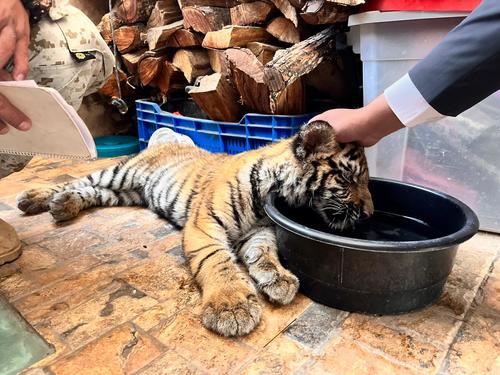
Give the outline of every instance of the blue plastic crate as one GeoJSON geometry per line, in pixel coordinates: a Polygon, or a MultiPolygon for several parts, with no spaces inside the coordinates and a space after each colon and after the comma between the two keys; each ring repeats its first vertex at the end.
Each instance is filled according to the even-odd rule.
{"type": "Polygon", "coordinates": [[[136,106],[140,146],[141,150],[145,149],[153,132],[162,127],[167,127],[181,134],[189,136],[197,146],[212,152],[234,154],[264,146],[271,142],[294,135],[302,125],[312,118],[313,114],[290,116],[283,115],[245,114],[239,123],[223,122],[180,116],[161,110],[158,104],[143,100],[136,100],[136,106]]]}

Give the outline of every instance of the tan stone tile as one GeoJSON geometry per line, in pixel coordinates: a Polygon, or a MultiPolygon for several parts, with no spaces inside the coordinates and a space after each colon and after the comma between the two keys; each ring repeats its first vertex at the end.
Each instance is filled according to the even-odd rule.
{"type": "Polygon", "coordinates": [[[48,370],[41,368],[29,368],[19,373],[19,375],[51,375],[48,370]]]}
{"type": "Polygon", "coordinates": [[[57,359],[71,352],[67,344],[46,324],[35,325],[34,327],[39,334],[53,347],[55,351],[53,353],[32,365],[31,367],[43,367],[53,362],[57,359]]]}
{"type": "Polygon", "coordinates": [[[202,326],[201,321],[198,317],[188,312],[184,311],[184,313],[179,315],[174,322],[165,326],[160,324],[157,328],[151,331],[151,334],[158,338],[167,347],[172,348],[178,353],[184,354],[187,360],[196,364],[200,369],[222,374],[239,364],[245,359],[255,354],[255,351],[248,347],[239,343],[235,340],[222,337],[209,331],[202,326]]]}
{"type": "Polygon", "coordinates": [[[184,267],[178,264],[171,256],[165,254],[152,259],[146,259],[138,266],[127,270],[120,274],[121,278],[130,284],[158,300],[173,299],[178,292],[185,290],[194,290],[194,286],[192,277],[189,271],[184,267]]]}
{"type": "Polygon", "coordinates": [[[14,261],[15,262],[6,263],[1,266],[0,267],[0,285],[2,281],[3,280],[17,273],[21,274],[21,270],[18,264],[18,262],[14,261]]]}
{"type": "Polygon", "coordinates": [[[5,196],[0,196],[0,212],[9,213],[11,213],[17,210],[16,207],[16,195],[14,194],[15,195],[5,196]],[[10,212],[5,212],[8,211],[10,212]]]}
{"type": "Polygon", "coordinates": [[[30,274],[32,277],[39,273],[44,273],[50,270],[56,265],[57,259],[45,249],[37,245],[27,245],[22,247],[22,255],[15,262],[19,267],[21,272],[25,274],[30,274]]]}
{"type": "Polygon", "coordinates": [[[197,288],[178,291],[174,296],[154,306],[134,319],[134,323],[146,331],[148,331],[161,324],[165,324],[174,320],[177,315],[187,307],[191,307],[197,305],[201,299],[197,288]]]}
{"type": "Polygon", "coordinates": [[[40,324],[46,322],[48,322],[58,316],[66,314],[71,310],[82,304],[98,297],[99,296],[111,293],[120,286],[120,281],[109,279],[100,280],[95,284],[88,288],[83,288],[72,294],[67,295],[62,298],[43,303],[23,314],[26,319],[32,324],[40,324]]]}
{"type": "Polygon", "coordinates": [[[438,347],[447,349],[455,336],[462,322],[450,315],[448,309],[438,305],[434,305],[424,309],[400,315],[389,315],[371,318],[376,322],[409,334],[413,336],[419,337],[430,342],[438,347]]]}
{"type": "Polygon", "coordinates": [[[319,374],[364,375],[389,375],[393,374],[397,375],[416,374],[419,372],[394,363],[381,356],[369,352],[361,348],[351,341],[341,339],[334,342],[327,348],[323,356],[321,357],[304,372],[310,374],[319,374]]]}
{"type": "Polygon", "coordinates": [[[453,314],[459,318],[463,318],[470,306],[476,294],[496,255],[498,246],[498,236],[480,233],[459,247],[453,269],[447,281],[442,295],[436,303],[449,309],[451,314],[453,314]]]}
{"type": "Polygon", "coordinates": [[[500,374],[500,316],[488,309],[477,308],[472,310],[471,314],[461,328],[456,341],[452,347],[447,362],[447,373],[452,375],[473,374],[500,374]]]}
{"type": "Polygon", "coordinates": [[[1,279],[0,280],[0,291],[5,295],[7,299],[11,301],[16,299],[31,292],[40,288],[39,284],[31,280],[25,275],[18,271],[14,273],[1,279]]]}
{"type": "Polygon", "coordinates": [[[134,257],[138,259],[143,259],[151,257],[147,250],[150,244],[154,240],[151,238],[146,238],[143,236],[139,235],[134,238],[124,240],[116,238],[109,239],[109,241],[106,245],[99,248],[92,252],[93,255],[102,261],[113,262],[115,258],[120,258],[126,253],[134,252],[135,256],[134,257]]]}
{"type": "Polygon", "coordinates": [[[15,229],[21,241],[25,244],[32,244],[40,241],[39,240],[33,241],[32,238],[38,236],[38,238],[43,239],[49,234],[53,235],[62,233],[67,230],[67,225],[58,225],[54,223],[49,213],[45,213],[38,215],[28,216],[17,210],[10,212],[8,217],[3,219],[10,223],[15,229]]]}
{"type": "Polygon", "coordinates": [[[37,281],[41,285],[47,285],[52,283],[58,281],[94,268],[100,261],[94,256],[85,254],[76,258],[61,261],[60,263],[56,264],[49,268],[36,270],[29,273],[30,277],[37,281]]]}
{"type": "Polygon", "coordinates": [[[237,369],[235,373],[242,374],[292,374],[312,358],[311,352],[285,336],[281,335],[272,341],[251,361],[242,368],[237,369]]]}
{"type": "Polygon", "coordinates": [[[104,332],[126,321],[130,320],[155,305],[157,301],[124,282],[120,282],[116,288],[110,293],[86,302],[63,314],[56,315],[55,317],[49,319],[48,322],[55,332],[68,342],[71,348],[75,349],[98,337],[104,332]]]}
{"type": "Polygon", "coordinates": [[[181,244],[182,238],[182,234],[179,232],[175,232],[170,235],[156,240],[147,245],[144,249],[149,255],[150,257],[154,257],[168,253],[174,248],[178,248],[181,244]]]}
{"type": "Polygon", "coordinates": [[[299,293],[289,305],[283,306],[274,305],[270,303],[266,302],[261,299],[262,313],[261,321],[254,331],[240,340],[258,350],[267,344],[281,332],[307,308],[311,304],[311,300],[299,293]]]}
{"type": "Polygon", "coordinates": [[[482,301],[481,305],[488,307],[500,314],[500,278],[494,277],[495,276],[490,276],[487,281],[482,290],[482,301]]]}
{"type": "Polygon", "coordinates": [[[46,286],[15,301],[15,305],[31,323],[36,323],[40,322],[50,317],[56,315],[98,295],[101,290],[105,289],[112,282],[114,275],[136,264],[141,260],[135,257],[131,254],[124,254],[119,256],[115,256],[113,260],[96,265],[95,267],[85,272],[69,276],[65,279],[59,281],[46,286]]]}
{"type": "Polygon", "coordinates": [[[500,259],[497,258],[497,259],[492,268],[490,275],[493,277],[498,278],[500,279],[500,259]]]}
{"type": "Polygon", "coordinates": [[[5,178],[0,180],[0,191],[2,192],[2,196],[16,195],[27,189],[40,188],[48,186],[46,182],[43,183],[39,181],[34,181],[27,183],[15,181],[9,181],[5,178]]]}
{"type": "Polygon", "coordinates": [[[472,249],[476,251],[482,251],[488,253],[497,253],[500,249],[500,235],[486,232],[478,232],[475,236],[461,245],[462,249],[472,249]]]}
{"type": "Polygon", "coordinates": [[[133,207],[119,207],[107,208],[97,207],[92,212],[91,220],[86,220],[82,223],[88,231],[98,234],[104,235],[108,238],[117,238],[121,240],[132,238],[138,235],[141,235],[156,239],[152,234],[148,233],[148,231],[161,225],[163,221],[157,218],[153,219],[149,218],[149,211],[143,208],[133,207]],[[115,212],[112,218],[106,211],[110,209],[120,209],[120,212],[115,212]]]}
{"type": "Polygon", "coordinates": [[[392,357],[398,361],[422,370],[428,373],[432,373],[439,369],[446,353],[446,349],[440,349],[433,345],[422,341],[407,333],[402,333],[387,327],[379,323],[373,318],[368,316],[356,314],[351,314],[344,322],[342,326],[342,337],[349,339],[358,343],[362,343],[372,348],[380,351],[392,357]]]}
{"type": "Polygon", "coordinates": [[[191,363],[182,357],[178,354],[172,351],[168,351],[163,354],[151,364],[144,369],[138,372],[138,374],[143,375],[169,375],[173,374],[178,375],[200,375],[206,373],[199,369],[195,368],[191,363]]]}
{"type": "Polygon", "coordinates": [[[45,248],[55,257],[60,260],[63,260],[75,258],[83,254],[88,254],[92,252],[92,248],[103,246],[105,246],[108,240],[93,233],[76,228],[76,229],[56,234],[50,233],[37,244],[45,248]]]}
{"type": "Polygon", "coordinates": [[[82,375],[87,374],[91,375],[100,374],[130,374],[142,368],[159,356],[160,351],[149,337],[137,331],[135,327],[129,324],[125,324],[112,330],[95,341],[85,346],[79,351],[59,360],[50,366],[52,373],[56,375],[71,375],[78,374],[82,375]]]}

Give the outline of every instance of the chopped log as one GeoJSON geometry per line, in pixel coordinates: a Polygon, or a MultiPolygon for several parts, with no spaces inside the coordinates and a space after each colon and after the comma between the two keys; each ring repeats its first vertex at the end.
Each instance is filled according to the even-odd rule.
{"type": "Polygon", "coordinates": [[[337,5],[330,2],[325,2],[319,10],[312,11],[306,7],[302,13],[300,13],[301,18],[308,24],[314,25],[331,24],[342,22],[346,21],[351,13],[349,7],[337,5]]]}
{"type": "Polygon", "coordinates": [[[163,0],[161,1],[157,1],[152,11],[147,23],[147,28],[163,26],[173,23],[182,19],[182,14],[178,4],[176,0],[163,0]]]}
{"type": "Polygon", "coordinates": [[[178,30],[171,36],[166,45],[166,47],[181,48],[200,46],[203,40],[203,35],[198,33],[193,32],[183,29],[178,30]]]}
{"type": "Polygon", "coordinates": [[[355,6],[360,5],[365,3],[365,0],[325,0],[328,2],[334,3],[347,6],[355,6]]]}
{"type": "Polygon", "coordinates": [[[274,7],[272,4],[262,1],[257,1],[250,3],[244,3],[231,8],[230,11],[231,20],[231,24],[244,26],[245,25],[252,25],[263,24],[268,20],[270,15],[274,9],[274,7]]]}
{"type": "Polygon", "coordinates": [[[141,22],[147,22],[155,5],[156,0],[120,0],[114,8],[114,11],[117,17],[126,24],[133,24],[141,22]]]}
{"type": "Polygon", "coordinates": [[[182,91],[188,83],[185,78],[183,73],[169,61],[164,61],[161,72],[158,75],[156,81],[156,85],[162,94],[166,95],[173,91],[182,91]]]}
{"type": "MultiPolygon", "coordinates": [[[[307,0],[289,0],[289,1],[293,7],[294,6],[297,9],[302,9],[303,7],[307,2],[307,0]]],[[[321,1],[326,1],[324,0],[318,0],[321,1]]]]}
{"type": "Polygon", "coordinates": [[[257,58],[262,64],[266,64],[273,59],[275,54],[280,48],[275,46],[263,43],[257,42],[250,42],[246,46],[257,58]]]}
{"type": "Polygon", "coordinates": [[[298,29],[294,25],[291,21],[284,17],[277,17],[268,25],[266,29],[268,33],[272,35],[279,40],[286,43],[294,44],[300,42],[300,34],[298,29]]]}
{"type": "Polygon", "coordinates": [[[271,35],[263,28],[259,27],[245,26],[231,26],[223,28],[222,30],[207,33],[203,41],[202,46],[205,48],[224,49],[236,46],[244,46],[250,42],[263,42],[271,39],[271,35]]]}
{"type": "Polygon", "coordinates": [[[183,8],[191,6],[208,6],[215,7],[230,8],[244,2],[253,1],[251,0],[177,0],[180,7],[183,8]]]}
{"type": "Polygon", "coordinates": [[[209,49],[211,50],[207,50],[211,67],[213,71],[221,74],[226,77],[230,75],[229,63],[226,56],[225,51],[219,50],[209,49]]]}
{"type": "Polygon", "coordinates": [[[326,56],[332,56],[335,50],[335,32],[332,25],[326,29],[299,43],[285,50],[281,53],[265,66],[264,71],[264,79],[271,92],[271,108],[276,109],[276,100],[282,91],[300,77],[310,72],[320,64],[326,56]]]}
{"type": "Polygon", "coordinates": [[[271,113],[269,98],[269,91],[267,86],[264,81],[264,67],[250,50],[241,48],[227,49],[226,54],[230,63],[233,81],[241,97],[243,105],[249,110],[261,113],[271,113]]]}
{"type": "Polygon", "coordinates": [[[113,21],[113,26],[114,30],[116,30],[121,26],[123,25],[123,22],[116,17],[116,16],[111,13],[107,13],[102,17],[101,21],[97,26],[105,42],[109,44],[112,43],[112,32],[111,21],[113,21]]]}
{"type": "Polygon", "coordinates": [[[304,77],[305,84],[308,88],[312,88],[326,98],[330,98],[339,101],[344,100],[349,91],[345,76],[340,66],[341,61],[334,58],[325,58],[316,68],[304,77]]]}
{"type": "Polygon", "coordinates": [[[211,31],[216,31],[221,29],[230,23],[229,9],[217,7],[211,7],[203,6],[201,7],[186,7],[182,8],[182,13],[184,20],[184,28],[188,29],[190,28],[195,31],[205,34],[211,31]]]}
{"type": "Polygon", "coordinates": [[[127,53],[122,55],[122,60],[129,74],[129,75],[133,75],[137,72],[137,68],[140,61],[142,57],[146,51],[146,49],[141,49],[143,50],[135,51],[137,52],[127,53]]]}
{"type": "Polygon", "coordinates": [[[276,103],[276,107],[272,113],[278,114],[287,115],[303,114],[306,110],[305,105],[305,86],[301,77],[295,81],[289,86],[285,88],[281,94],[277,98],[276,103]]]}
{"type": "Polygon", "coordinates": [[[274,5],[280,10],[283,15],[293,23],[295,27],[298,27],[298,18],[296,8],[291,4],[289,0],[271,0],[274,5]]]}
{"type": "Polygon", "coordinates": [[[322,8],[326,1],[327,0],[308,0],[299,8],[302,12],[313,13],[317,12],[322,8]]]}
{"type": "Polygon", "coordinates": [[[165,60],[165,56],[148,56],[142,58],[139,63],[138,70],[139,78],[142,85],[146,86],[156,80],[163,67],[163,64],[165,60]]]}
{"type": "Polygon", "coordinates": [[[150,50],[154,51],[161,48],[165,46],[172,35],[178,30],[182,28],[183,22],[181,21],[177,21],[171,24],[163,26],[150,28],[147,33],[147,42],[150,50]]]}
{"type": "Polygon", "coordinates": [[[214,74],[202,77],[199,82],[199,86],[194,88],[189,91],[190,95],[197,104],[208,116],[211,120],[230,122],[237,122],[241,119],[242,107],[238,102],[239,96],[237,92],[223,76],[219,72],[214,74]]]}
{"type": "Polygon", "coordinates": [[[207,51],[201,49],[195,50],[179,49],[175,54],[172,61],[174,65],[180,70],[181,70],[189,83],[193,83],[195,79],[200,76],[207,75],[211,70],[209,59],[207,51]]]}
{"type": "MultiPolygon", "coordinates": [[[[99,91],[103,95],[111,98],[120,96],[118,88],[116,81],[116,75],[114,67],[113,73],[99,91]]],[[[133,91],[131,87],[127,83],[127,76],[122,70],[118,69],[118,73],[119,77],[121,91],[123,97],[129,96],[133,91]]]]}
{"type": "Polygon", "coordinates": [[[115,40],[116,46],[119,52],[123,54],[134,51],[142,47],[145,44],[141,38],[141,34],[144,30],[145,26],[141,24],[130,26],[123,26],[115,31],[115,40]]]}

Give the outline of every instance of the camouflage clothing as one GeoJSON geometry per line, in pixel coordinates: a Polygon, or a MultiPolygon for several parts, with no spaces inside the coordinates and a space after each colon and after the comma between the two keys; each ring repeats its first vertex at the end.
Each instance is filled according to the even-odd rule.
{"type": "MultiPolygon", "coordinates": [[[[97,91],[111,74],[114,63],[114,59],[111,51],[101,36],[95,25],[78,9],[67,4],[67,0],[52,0],[53,5],[49,12],[49,17],[45,17],[39,22],[32,26],[29,61],[30,71],[27,79],[35,80],[38,85],[54,88],[64,97],[66,101],[78,110],[84,97],[97,91]]],[[[31,158],[11,155],[0,154],[0,179],[23,168],[31,158]]]]}

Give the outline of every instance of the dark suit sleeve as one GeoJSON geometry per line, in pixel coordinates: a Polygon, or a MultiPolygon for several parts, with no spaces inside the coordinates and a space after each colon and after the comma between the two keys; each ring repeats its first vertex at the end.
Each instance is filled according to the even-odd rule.
{"type": "Polygon", "coordinates": [[[444,38],[442,42],[430,52],[428,56],[414,67],[409,73],[411,80],[427,102],[439,113],[449,116],[456,116],[474,105],[496,91],[500,89],[500,0],[483,0],[477,8],[444,38]]]}

